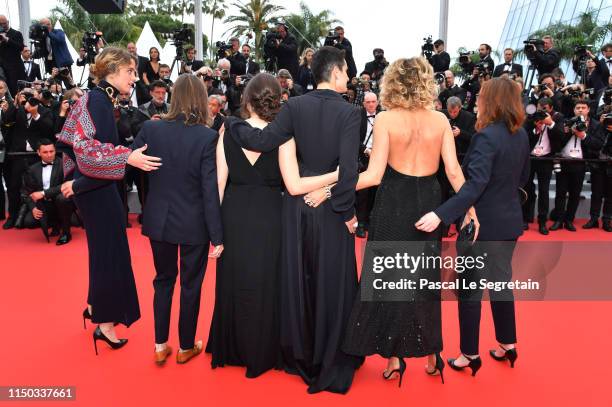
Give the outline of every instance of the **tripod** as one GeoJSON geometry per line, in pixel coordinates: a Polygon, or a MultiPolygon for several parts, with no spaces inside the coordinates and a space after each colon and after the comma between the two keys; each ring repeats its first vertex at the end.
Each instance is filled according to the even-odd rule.
{"type": "Polygon", "coordinates": [[[176,46],[176,54],[170,69],[170,74],[171,76],[175,66],[177,67],[177,77],[180,76],[181,72],[181,67],[180,63],[184,63],[183,56],[183,47],[181,46],[176,46]],[[179,62],[178,66],[177,62],[179,62]]]}
{"type": "Polygon", "coordinates": [[[523,93],[523,95],[527,96],[531,90],[532,83],[535,78],[536,70],[536,68],[531,62],[528,67],[527,72],[525,78],[523,93]]]}

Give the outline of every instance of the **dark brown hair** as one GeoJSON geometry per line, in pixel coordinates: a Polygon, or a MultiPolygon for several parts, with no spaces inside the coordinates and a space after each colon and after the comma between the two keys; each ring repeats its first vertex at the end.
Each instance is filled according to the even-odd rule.
{"type": "Polygon", "coordinates": [[[198,124],[207,125],[208,119],[208,99],[206,87],[203,82],[193,75],[181,75],[174,84],[172,96],[172,102],[168,113],[163,119],[171,121],[183,118],[186,125],[194,125],[198,124]]]}
{"type": "Polygon", "coordinates": [[[267,73],[260,73],[251,79],[245,88],[241,104],[241,114],[243,118],[250,118],[249,109],[263,120],[271,122],[279,111],[281,106],[281,96],[282,90],[280,85],[276,78],[272,75],[267,73]]]}
{"type": "Polygon", "coordinates": [[[508,78],[500,77],[483,82],[478,99],[478,115],[475,129],[480,130],[495,122],[503,122],[513,135],[522,125],[525,119],[525,113],[521,99],[521,92],[520,85],[508,78]]]}

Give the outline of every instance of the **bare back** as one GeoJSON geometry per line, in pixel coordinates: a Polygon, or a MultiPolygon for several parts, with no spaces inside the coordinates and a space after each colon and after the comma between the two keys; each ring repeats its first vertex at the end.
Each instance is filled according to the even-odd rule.
{"type": "Polygon", "coordinates": [[[414,110],[398,109],[393,109],[384,113],[383,117],[377,118],[377,124],[380,119],[384,119],[384,128],[388,135],[389,142],[388,157],[388,163],[392,168],[401,173],[414,176],[426,176],[434,174],[438,171],[443,141],[445,132],[450,131],[448,120],[439,112],[423,109],[414,110]]]}

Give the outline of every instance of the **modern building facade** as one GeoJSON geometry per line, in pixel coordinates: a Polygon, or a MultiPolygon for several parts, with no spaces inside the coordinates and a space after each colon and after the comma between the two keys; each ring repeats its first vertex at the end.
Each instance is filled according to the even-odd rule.
{"type": "MultiPolygon", "coordinates": [[[[599,22],[606,23],[611,22],[612,10],[612,0],[513,0],[502,32],[497,50],[502,54],[504,48],[523,49],[523,41],[529,38],[529,34],[557,22],[568,23],[577,22],[580,14],[588,10],[594,10],[599,22]]],[[[562,61],[561,67],[569,79],[573,79],[575,76],[569,61],[562,61]]],[[[519,61],[527,65],[529,61],[525,60],[519,61]]]]}

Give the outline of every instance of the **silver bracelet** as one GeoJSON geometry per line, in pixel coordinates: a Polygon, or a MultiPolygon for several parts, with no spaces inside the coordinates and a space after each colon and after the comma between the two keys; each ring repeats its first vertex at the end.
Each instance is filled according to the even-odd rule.
{"type": "Polygon", "coordinates": [[[331,193],[331,187],[328,185],[324,187],[325,193],[326,193],[326,197],[327,199],[331,199],[332,194],[331,193]]]}

